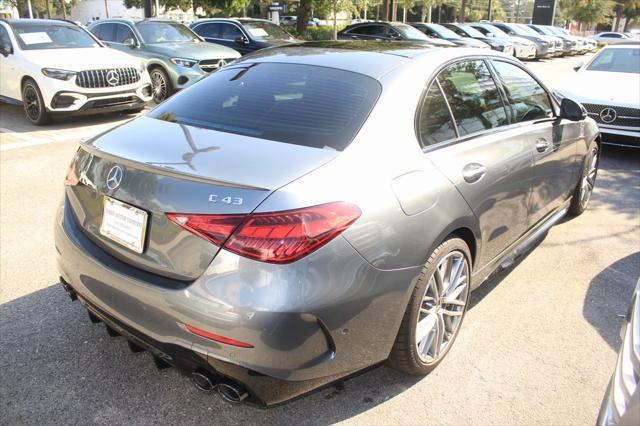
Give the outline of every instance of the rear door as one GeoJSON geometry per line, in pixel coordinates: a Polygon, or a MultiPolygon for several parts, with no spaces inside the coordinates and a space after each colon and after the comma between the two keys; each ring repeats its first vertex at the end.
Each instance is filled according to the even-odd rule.
{"type": "Polygon", "coordinates": [[[532,226],[557,208],[568,198],[575,187],[576,159],[576,134],[572,133],[577,129],[568,122],[564,123],[556,119],[550,96],[540,83],[521,66],[511,62],[492,59],[491,63],[503,88],[513,122],[521,126],[524,135],[528,141],[534,160],[531,176],[531,192],[529,200],[529,221],[532,226]]]}
{"type": "Polygon", "coordinates": [[[482,246],[478,267],[484,266],[527,231],[527,201],[530,188],[530,175],[533,159],[528,140],[521,130],[511,126],[505,105],[486,62],[482,60],[464,60],[450,65],[441,72],[431,86],[419,114],[419,133],[428,157],[456,186],[478,219],[481,231],[482,246]],[[453,120],[447,115],[452,114],[453,120]]]}

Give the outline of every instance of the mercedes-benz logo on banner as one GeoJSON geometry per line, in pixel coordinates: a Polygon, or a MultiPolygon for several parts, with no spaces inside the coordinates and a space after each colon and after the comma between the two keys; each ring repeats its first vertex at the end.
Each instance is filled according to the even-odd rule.
{"type": "Polygon", "coordinates": [[[119,81],[119,75],[117,71],[115,70],[109,70],[106,75],[106,79],[107,83],[111,86],[115,86],[118,85],[119,81]]]}
{"type": "Polygon", "coordinates": [[[605,123],[611,123],[616,120],[617,116],[617,112],[612,108],[608,107],[602,110],[599,115],[600,115],[601,120],[605,123]]]}
{"type": "Polygon", "coordinates": [[[123,176],[123,169],[119,166],[113,166],[110,170],[107,176],[106,185],[108,189],[113,190],[117,188],[121,183],[123,176]]]}

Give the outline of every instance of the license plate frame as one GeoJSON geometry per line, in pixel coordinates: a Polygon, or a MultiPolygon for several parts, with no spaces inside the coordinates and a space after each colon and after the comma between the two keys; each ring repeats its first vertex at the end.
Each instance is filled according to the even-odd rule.
{"type": "Polygon", "coordinates": [[[100,227],[100,234],[105,237],[134,252],[142,254],[144,250],[148,218],[148,212],[131,205],[107,196],[103,196],[102,219],[100,227]]]}

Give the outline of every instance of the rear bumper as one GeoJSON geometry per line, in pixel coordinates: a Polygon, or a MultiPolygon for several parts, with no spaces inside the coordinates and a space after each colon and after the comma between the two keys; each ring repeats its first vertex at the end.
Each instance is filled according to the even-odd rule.
{"type": "Polygon", "coordinates": [[[158,282],[154,282],[152,275],[130,267],[126,269],[85,237],[69,208],[61,207],[56,218],[55,233],[58,267],[61,276],[78,295],[84,306],[127,337],[168,362],[188,372],[200,368],[231,378],[244,384],[261,403],[268,405],[280,403],[385,360],[394,341],[413,281],[420,270],[415,268],[392,271],[383,271],[373,268],[341,237],[296,263],[297,267],[267,264],[252,261],[222,250],[202,277],[190,283],[176,282],[158,276],[158,282]],[[251,344],[254,348],[242,348],[216,342],[190,333],[185,324],[223,336],[251,344]]]}

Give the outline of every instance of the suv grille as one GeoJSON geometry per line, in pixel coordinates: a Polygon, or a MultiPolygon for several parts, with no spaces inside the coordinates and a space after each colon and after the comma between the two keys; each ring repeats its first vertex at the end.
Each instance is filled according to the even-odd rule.
{"type": "Polygon", "coordinates": [[[583,105],[587,111],[589,116],[594,119],[598,123],[608,125],[631,127],[640,127],[640,109],[634,108],[613,106],[594,104],[585,104],[583,105]],[[614,110],[616,114],[615,120],[608,122],[603,121],[600,114],[605,108],[610,108],[614,110]]]}
{"type": "Polygon", "coordinates": [[[84,88],[102,88],[115,87],[132,84],[138,82],[140,78],[138,71],[134,68],[119,68],[115,69],[106,69],[82,71],[77,74],[76,81],[77,85],[84,88]]]}
{"type": "Polygon", "coordinates": [[[235,58],[227,58],[225,59],[217,59],[201,60],[199,63],[200,68],[206,72],[213,72],[235,60],[235,58]]]}

